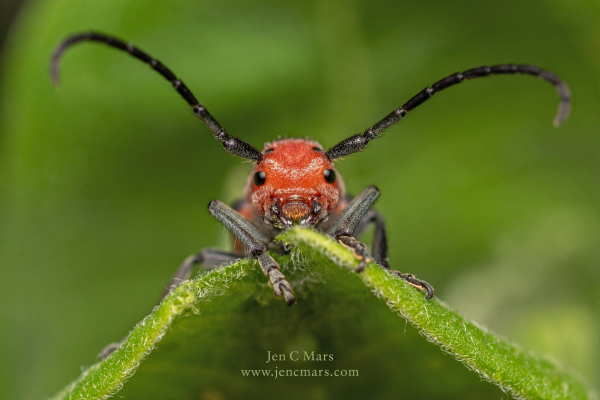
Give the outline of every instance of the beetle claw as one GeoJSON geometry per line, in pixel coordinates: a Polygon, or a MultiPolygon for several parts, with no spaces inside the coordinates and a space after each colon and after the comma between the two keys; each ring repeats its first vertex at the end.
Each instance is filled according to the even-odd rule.
{"type": "Polygon", "coordinates": [[[404,280],[416,288],[426,292],[426,299],[430,299],[435,295],[434,289],[428,282],[421,280],[417,278],[412,274],[408,273],[402,273],[399,271],[391,270],[392,273],[397,276],[404,280]]]}

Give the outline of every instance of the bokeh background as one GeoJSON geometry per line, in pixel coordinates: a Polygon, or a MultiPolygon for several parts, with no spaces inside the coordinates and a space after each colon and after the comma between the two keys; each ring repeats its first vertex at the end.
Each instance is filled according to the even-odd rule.
{"type": "MultiPolygon", "coordinates": [[[[100,348],[120,338],[148,313],[180,260],[202,247],[226,244],[223,228],[206,213],[206,204],[215,197],[230,201],[239,195],[249,166],[224,152],[168,85],[150,69],[121,53],[96,45],[79,46],[66,55],[61,89],[54,91],[47,79],[47,60],[55,44],[69,33],[96,28],[130,40],[171,66],[230,132],[258,146],[277,137],[310,137],[327,146],[368,127],[430,83],[446,75],[476,66],[507,62],[543,65],[566,79],[573,92],[572,117],[558,130],[551,125],[558,99],[551,85],[526,76],[497,77],[471,81],[434,97],[367,150],[336,164],[352,193],[374,182],[383,193],[376,207],[388,220],[391,265],[415,273],[435,286],[438,296],[459,312],[511,340],[562,361],[598,388],[600,379],[600,117],[600,3],[592,0],[420,1],[310,1],[302,2],[219,0],[193,2],[178,0],[27,1],[9,25],[8,16],[16,3],[3,1],[2,31],[8,28],[0,60],[0,399],[42,399],[52,395],[78,375],[80,367],[92,364],[100,348]]],[[[459,387],[464,399],[484,394],[493,398],[508,397],[470,373],[454,373],[449,369],[466,370],[459,362],[444,362],[442,371],[435,360],[448,358],[409,329],[408,346],[432,347],[425,366],[416,355],[397,361],[407,367],[399,379],[426,387],[459,387]]],[[[215,398],[211,392],[193,398],[215,398]]]]}

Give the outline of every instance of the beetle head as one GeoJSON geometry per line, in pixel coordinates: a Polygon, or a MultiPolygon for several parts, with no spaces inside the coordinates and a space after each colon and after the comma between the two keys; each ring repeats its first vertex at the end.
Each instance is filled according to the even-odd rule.
{"type": "Polygon", "coordinates": [[[341,177],[336,173],[334,165],[325,155],[321,147],[317,142],[301,139],[283,139],[265,145],[262,158],[255,166],[246,186],[246,199],[256,212],[263,217],[264,221],[277,227],[284,229],[293,225],[313,225],[328,218],[329,214],[336,206],[344,194],[344,186],[341,177]]]}

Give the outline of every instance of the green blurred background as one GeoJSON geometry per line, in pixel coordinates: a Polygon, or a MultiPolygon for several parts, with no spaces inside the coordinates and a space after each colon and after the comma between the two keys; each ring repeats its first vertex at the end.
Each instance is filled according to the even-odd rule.
{"type": "MultiPolygon", "coordinates": [[[[216,197],[228,201],[240,195],[249,166],[224,151],[166,83],[150,69],[123,54],[98,45],[79,46],[65,56],[62,89],[54,91],[47,79],[47,61],[53,47],[69,33],[92,28],[123,37],[157,57],[179,74],[228,131],[258,146],[277,137],[311,137],[327,147],[352,134],[362,131],[429,84],[446,75],[480,65],[510,62],[537,64],[556,72],[568,82],[573,92],[573,113],[561,129],[551,127],[558,98],[551,85],[526,76],[496,77],[469,82],[436,96],[363,152],[337,164],[350,192],[356,193],[373,182],[383,193],[376,207],[388,220],[391,265],[414,273],[434,285],[438,296],[459,312],[503,336],[570,365],[597,388],[600,375],[600,134],[600,3],[590,0],[470,1],[266,1],[51,0],[27,2],[13,22],[2,51],[0,75],[0,399],[41,399],[53,394],[78,375],[80,366],[91,365],[101,347],[120,338],[148,313],[180,260],[202,247],[225,245],[224,229],[205,212],[208,201],[216,197]]],[[[498,398],[508,396],[469,373],[453,373],[420,364],[418,353],[397,362],[407,367],[399,378],[426,387],[460,386],[463,398],[476,398],[479,392],[498,398]]],[[[429,360],[450,358],[409,330],[409,345],[431,347],[429,360]]],[[[444,362],[444,368],[465,369],[459,362],[444,362]]]]}

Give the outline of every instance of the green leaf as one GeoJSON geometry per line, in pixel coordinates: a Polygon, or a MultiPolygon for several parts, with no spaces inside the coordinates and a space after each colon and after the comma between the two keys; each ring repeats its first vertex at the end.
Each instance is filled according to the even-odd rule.
{"type": "MultiPolygon", "coordinates": [[[[310,354],[315,345],[309,335],[293,335],[304,327],[317,327],[318,332],[333,331],[330,340],[341,341],[361,329],[362,320],[337,330],[334,323],[357,316],[351,306],[357,305],[358,314],[369,320],[367,309],[376,314],[380,309],[375,304],[385,302],[390,309],[403,317],[424,336],[485,379],[518,398],[555,399],[591,399],[596,397],[575,377],[559,365],[498,337],[459,315],[437,300],[426,300],[423,294],[404,281],[392,276],[375,264],[369,264],[361,274],[353,273],[358,263],[352,253],[336,242],[313,230],[296,228],[283,232],[278,239],[297,248],[291,256],[277,257],[296,289],[299,303],[290,309],[273,296],[255,261],[246,259],[197,277],[185,283],[168,296],[152,313],[136,326],[120,348],[108,358],[85,370],[79,378],[55,396],[53,400],[72,399],[104,399],[116,394],[161,340],[166,338],[156,350],[159,359],[170,358],[170,363],[149,373],[150,377],[167,379],[176,376],[185,377],[186,359],[177,359],[177,354],[230,354],[239,344],[228,340],[227,332],[234,330],[239,334],[244,327],[254,327],[250,321],[261,323],[269,321],[261,332],[251,331],[262,336],[292,338],[284,350],[310,354]],[[380,300],[364,301],[365,288],[370,289],[380,300]],[[357,299],[369,305],[361,310],[357,299]],[[243,321],[236,326],[229,324],[232,320],[243,321]],[[337,312],[330,313],[333,302],[337,312]]],[[[193,372],[198,382],[204,380],[208,389],[214,388],[214,380],[236,381],[239,388],[228,387],[237,396],[243,394],[251,377],[244,377],[230,365],[248,365],[229,361],[224,362],[231,368],[225,376],[222,371],[211,371],[212,365],[199,366],[193,372]]],[[[274,369],[275,360],[265,366],[266,352],[254,368],[274,369]]],[[[277,343],[273,341],[273,348],[256,341],[260,351],[276,351],[277,343]]],[[[383,343],[378,352],[390,352],[397,343],[383,343]]],[[[269,380],[268,390],[273,390],[285,378],[269,380]]],[[[248,331],[243,348],[256,339],[248,331]]],[[[306,362],[298,365],[308,368],[306,362]]],[[[381,338],[372,337],[374,343],[381,338]]],[[[323,369],[322,365],[310,367],[323,369]]],[[[146,378],[145,387],[151,381],[146,378]]]]}

